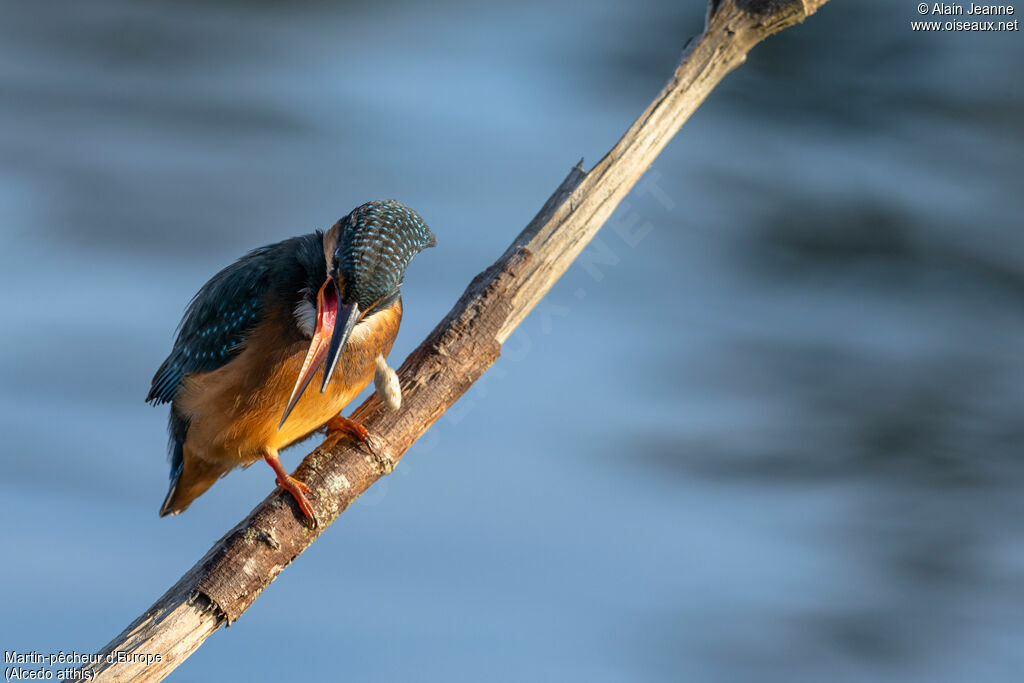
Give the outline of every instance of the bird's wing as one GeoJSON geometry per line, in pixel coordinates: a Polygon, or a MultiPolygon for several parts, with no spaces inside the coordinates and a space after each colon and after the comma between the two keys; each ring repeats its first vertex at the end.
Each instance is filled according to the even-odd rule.
{"type": "Polygon", "coordinates": [[[190,373],[213,371],[229,362],[263,313],[263,302],[272,278],[272,272],[295,261],[297,247],[319,250],[316,235],[306,235],[256,249],[216,274],[193,298],[179,326],[178,334],[171,353],[156,372],[146,400],[154,405],[172,401],[185,376],[190,373]]]}

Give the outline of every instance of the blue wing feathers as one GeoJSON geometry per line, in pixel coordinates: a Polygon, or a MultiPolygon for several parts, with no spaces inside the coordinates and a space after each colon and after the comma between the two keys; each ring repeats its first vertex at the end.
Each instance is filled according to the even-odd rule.
{"type": "Polygon", "coordinates": [[[182,321],[174,347],[155,375],[147,400],[154,403],[161,403],[173,400],[184,376],[194,372],[208,372],[216,369],[230,360],[231,352],[245,337],[262,312],[262,299],[266,287],[265,268],[260,267],[259,260],[246,257],[218,273],[199,291],[190,304],[182,321]]]}
{"type": "Polygon", "coordinates": [[[309,252],[311,242],[319,250],[319,236],[312,234],[256,249],[221,271],[202,287],[192,300],[179,326],[177,337],[171,352],[155,374],[146,400],[154,404],[173,401],[185,376],[191,373],[213,371],[229,362],[264,312],[264,299],[276,270],[295,268],[297,251],[309,252]]]}

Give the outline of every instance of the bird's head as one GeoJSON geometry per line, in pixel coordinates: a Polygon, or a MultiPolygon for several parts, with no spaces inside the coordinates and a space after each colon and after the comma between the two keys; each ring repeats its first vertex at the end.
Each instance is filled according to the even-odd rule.
{"type": "Polygon", "coordinates": [[[326,390],[343,349],[353,329],[364,318],[391,304],[398,297],[403,274],[411,259],[422,250],[436,245],[435,236],[416,212],[393,200],[369,202],[358,207],[336,223],[323,236],[323,247],[327,276],[317,295],[315,327],[311,343],[279,427],[283,425],[319,367],[324,366],[321,392],[326,390]]]}

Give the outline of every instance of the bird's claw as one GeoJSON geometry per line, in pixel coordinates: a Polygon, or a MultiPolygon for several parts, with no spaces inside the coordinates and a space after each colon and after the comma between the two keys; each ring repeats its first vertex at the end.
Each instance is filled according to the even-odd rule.
{"type": "Polygon", "coordinates": [[[278,484],[290,491],[292,486],[299,488],[304,493],[310,493],[311,489],[307,485],[300,481],[289,476],[287,483],[282,481],[279,477],[277,480],[278,484]]]}
{"type": "Polygon", "coordinates": [[[390,474],[394,468],[394,463],[379,446],[379,440],[371,435],[361,424],[341,416],[336,416],[327,423],[327,439],[338,438],[342,435],[348,435],[362,443],[375,461],[383,474],[390,474]]]}
{"type": "Polygon", "coordinates": [[[291,494],[312,528],[318,527],[318,522],[312,506],[305,494],[310,493],[311,489],[302,482],[288,475],[284,481],[279,476],[277,480],[281,488],[291,494]]]}
{"type": "Polygon", "coordinates": [[[370,453],[376,457],[379,457],[378,453],[373,444],[371,436],[366,428],[357,422],[341,416],[337,416],[328,421],[326,426],[327,430],[326,435],[328,439],[334,438],[338,438],[342,435],[349,435],[364,445],[370,453]]]}

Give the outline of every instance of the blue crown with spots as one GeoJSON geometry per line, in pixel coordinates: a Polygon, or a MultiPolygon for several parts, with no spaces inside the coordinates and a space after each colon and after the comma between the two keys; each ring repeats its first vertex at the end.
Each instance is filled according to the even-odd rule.
{"type": "Polygon", "coordinates": [[[418,213],[394,200],[371,201],[358,207],[339,222],[338,241],[334,256],[333,268],[342,274],[345,289],[343,298],[346,303],[356,303],[363,312],[367,311],[397,291],[404,272],[412,258],[422,250],[436,245],[436,238],[418,213]]]}

